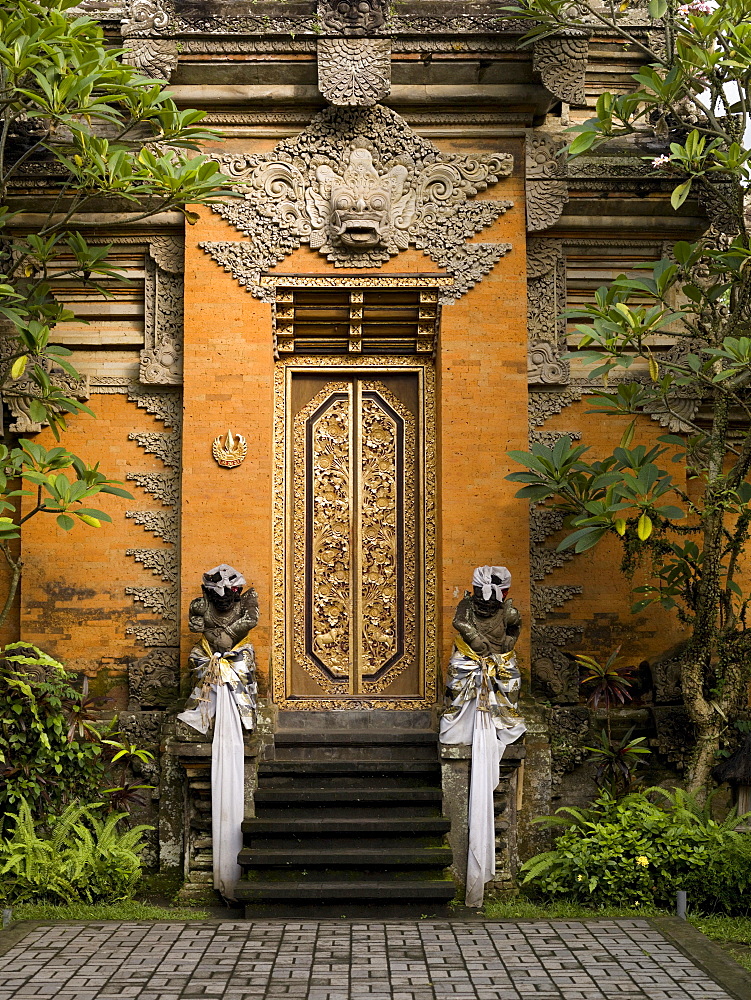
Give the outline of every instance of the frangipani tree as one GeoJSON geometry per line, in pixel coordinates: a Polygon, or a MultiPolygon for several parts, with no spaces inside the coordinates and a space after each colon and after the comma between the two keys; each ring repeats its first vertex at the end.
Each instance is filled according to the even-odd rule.
{"type": "MultiPolygon", "coordinates": [[[[120,277],[107,260],[111,247],[90,243],[90,235],[113,221],[127,225],[169,211],[181,211],[189,224],[198,219],[184,207],[231,196],[216,163],[198,154],[202,139],[214,135],[199,126],[204,112],[178,109],[161,81],[149,79],[121,61],[122,52],[109,44],[99,23],[72,10],[77,0],[14,0],[0,5],[0,394],[25,406],[32,421],[49,423],[57,438],[65,426],[66,415],[90,411],[51,377],[56,371],[78,378],[67,349],[55,343],[55,325],[75,317],[55,293],[56,282],[73,277],[94,293],[108,294],[99,282],[120,277]],[[39,168],[49,185],[31,205],[22,183],[30,168],[39,168]]],[[[25,440],[16,447],[8,440],[0,449],[0,546],[11,568],[10,590],[0,615],[0,625],[10,609],[22,566],[8,543],[19,535],[19,522],[47,512],[67,531],[78,521],[96,527],[107,515],[89,506],[98,493],[131,494],[60,446],[49,451],[25,440]],[[20,506],[23,495],[34,497],[21,518],[20,506]]]]}
{"type": "Polygon", "coordinates": [[[594,414],[633,415],[627,430],[608,455],[596,459],[565,436],[552,449],[536,443],[529,452],[511,453],[527,469],[509,477],[525,484],[518,495],[564,508],[571,531],[560,546],[582,553],[610,534],[622,539],[627,572],[641,559],[653,578],[639,590],[634,612],[659,604],[675,613],[689,633],[681,667],[683,699],[697,736],[688,778],[691,789],[706,787],[724,726],[744,701],[751,657],[751,632],[748,621],[751,579],[741,571],[751,523],[751,245],[743,197],[751,177],[750,154],[742,137],[751,111],[751,1],[679,4],[673,0],[651,0],[647,10],[629,2],[520,0],[505,12],[530,21],[529,40],[564,31],[606,31],[643,51],[644,62],[629,93],[604,93],[598,98],[594,117],[575,126],[567,153],[572,158],[623,136],[646,134],[664,139],[667,151],[652,161],[653,169],[675,179],[670,203],[677,211],[688,197],[702,194],[721,223],[696,242],[676,242],[670,256],[645,267],[643,277],[619,276],[611,285],[600,288],[590,304],[568,314],[579,320],[577,358],[588,365],[590,377],[599,388],[592,397],[594,414]],[[658,408],[673,416],[685,433],[663,435],[656,446],[640,443],[636,415],[658,408]],[[688,393],[701,404],[692,420],[676,402],[688,393]],[[667,335],[681,347],[664,355],[653,344],[667,335]],[[634,31],[634,11],[643,13],[646,25],[664,31],[634,31]],[[684,464],[686,475],[674,478],[675,462],[684,464]]]}

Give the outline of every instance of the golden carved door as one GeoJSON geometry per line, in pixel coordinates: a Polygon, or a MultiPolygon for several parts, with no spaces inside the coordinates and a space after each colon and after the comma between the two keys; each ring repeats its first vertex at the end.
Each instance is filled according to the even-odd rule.
{"type": "Polygon", "coordinates": [[[426,423],[425,365],[385,370],[311,370],[289,365],[285,389],[285,515],[283,631],[284,690],[276,689],[288,708],[355,707],[362,705],[411,709],[433,697],[432,670],[426,670],[426,654],[433,641],[432,617],[433,587],[425,588],[426,557],[432,558],[434,523],[430,490],[426,488],[426,423]]]}

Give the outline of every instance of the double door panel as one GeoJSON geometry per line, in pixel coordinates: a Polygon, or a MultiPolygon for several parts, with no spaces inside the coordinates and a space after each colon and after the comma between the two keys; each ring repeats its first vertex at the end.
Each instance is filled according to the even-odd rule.
{"type": "Polygon", "coordinates": [[[343,372],[297,373],[289,384],[287,505],[286,696],[294,701],[327,699],[329,703],[391,698],[397,708],[400,701],[424,697],[424,528],[423,393],[419,373],[343,372]]]}

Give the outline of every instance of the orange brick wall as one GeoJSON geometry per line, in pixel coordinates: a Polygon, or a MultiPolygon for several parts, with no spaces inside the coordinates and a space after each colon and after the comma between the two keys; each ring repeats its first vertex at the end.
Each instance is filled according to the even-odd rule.
{"type": "MultiPolygon", "coordinates": [[[[127,548],[156,549],[165,544],[124,514],[126,510],[161,509],[161,504],[131,482],[124,482],[134,500],[102,495],[90,504],[112,516],[112,522],[97,529],[78,523],[69,533],[61,530],[50,515],[37,514],[23,528],[24,567],[21,590],[21,635],[66,663],[70,668],[98,679],[93,688],[110,696],[114,704],[121,708],[127,701],[126,673],[128,660],[145,655],[147,650],[126,633],[127,626],[160,619],[125,593],[125,587],[167,587],[158,577],[125,554],[127,548]]],[[[114,479],[125,481],[128,472],[164,472],[163,463],[127,437],[132,430],[163,431],[164,426],[121,394],[94,395],[89,403],[98,417],[80,416],[71,419],[62,444],[89,463],[100,462],[102,471],[114,479]]],[[[52,448],[56,442],[48,430],[34,437],[43,447],[52,448]]]]}

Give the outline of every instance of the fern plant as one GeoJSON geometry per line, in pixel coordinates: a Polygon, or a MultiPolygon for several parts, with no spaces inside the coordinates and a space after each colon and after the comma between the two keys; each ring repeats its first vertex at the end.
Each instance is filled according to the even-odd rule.
{"type": "Polygon", "coordinates": [[[59,903],[86,902],[114,902],[131,898],[141,877],[140,853],[144,845],[143,833],[152,827],[144,826],[120,829],[126,813],[112,813],[107,816],[97,815],[101,805],[72,804],[50,821],[45,831],[35,821],[28,803],[22,802],[17,813],[11,818],[16,822],[10,836],[0,841],[0,898],[9,903],[43,901],[59,903]]]}

